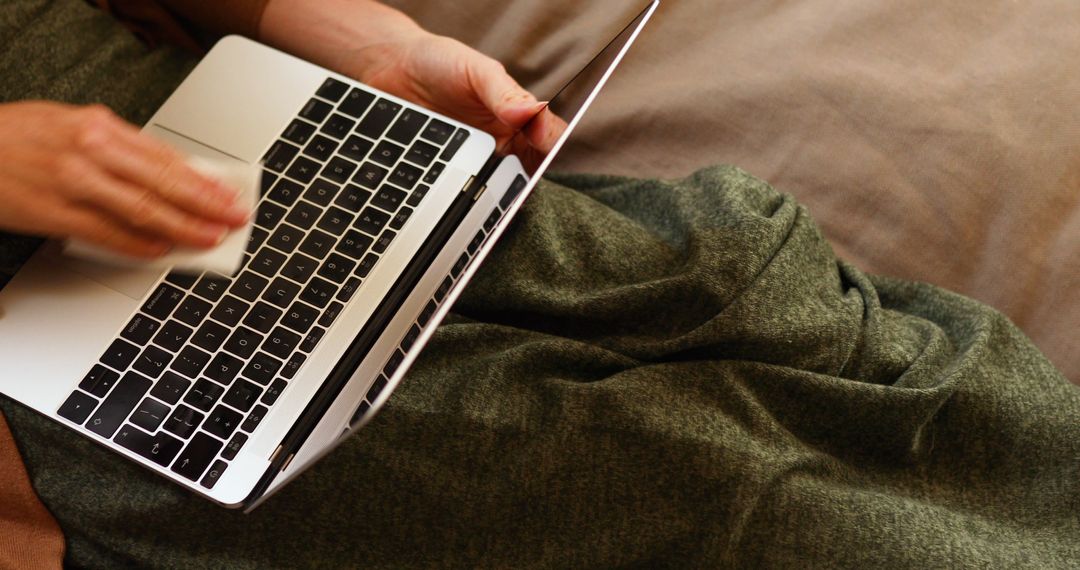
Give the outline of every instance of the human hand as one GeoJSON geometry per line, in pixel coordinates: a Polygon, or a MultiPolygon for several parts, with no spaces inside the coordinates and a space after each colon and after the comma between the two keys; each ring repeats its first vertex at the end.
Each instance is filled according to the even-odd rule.
{"type": "Polygon", "coordinates": [[[272,0],[267,6],[260,24],[260,38],[297,55],[492,134],[499,148],[517,155],[531,169],[536,167],[566,128],[566,124],[511,78],[500,63],[454,39],[429,33],[399,11],[371,1],[323,0],[316,4],[295,0],[272,0]],[[527,123],[523,136],[510,139],[527,123]],[[530,120],[542,108],[541,114],[530,120]]]}
{"type": "Polygon", "coordinates": [[[159,257],[175,245],[209,248],[220,242],[231,228],[242,226],[250,213],[236,203],[236,191],[189,168],[181,154],[142,133],[102,106],[79,107],[55,103],[34,101],[0,104],[0,164],[4,164],[4,176],[0,180],[0,228],[14,232],[57,238],[78,238],[131,256],[159,257]]]}

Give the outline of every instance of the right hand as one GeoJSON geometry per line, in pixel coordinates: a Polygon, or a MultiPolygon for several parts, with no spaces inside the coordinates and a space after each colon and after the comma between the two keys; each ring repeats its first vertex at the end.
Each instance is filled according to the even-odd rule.
{"type": "Polygon", "coordinates": [[[158,257],[177,245],[205,248],[219,244],[230,229],[242,226],[251,213],[236,203],[237,191],[190,168],[181,154],[145,135],[102,106],[79,107],[48,102],[32,101],[0,104],[0,228],[18,233],[60,238],[77,238],[126,254],[141,257],[158,257]]]}

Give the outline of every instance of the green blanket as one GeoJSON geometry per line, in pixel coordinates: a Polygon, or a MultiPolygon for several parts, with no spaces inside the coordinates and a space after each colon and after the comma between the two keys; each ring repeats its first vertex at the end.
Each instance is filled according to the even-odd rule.
{"type": "MultiPolygon", "coordinates": [[[[34,485],[67,534],[69,565],[105,568],[132,566],[220,568],[363,567],[634,567],[1067,568],[1080,566],[1080,389],[1066,382],[1013,325],[987,306],[930,286],[868,276],[836,259],[805,209],[760,181],[732,167],[713,167],[679,181],[633,180],[596,176],[556,176],[540,187],[383,412],[364,430],[251,515],[222,509],[148,473],[6,399],[0,399],[27,461],[34,485]]],[[[32,96],[108,103],[132,121],[143,121],[192,64],[188,57],[169,51],[147,53],[118,27],[76,1],[19,0],[0,7],[0,101],[32,96]]],[[[4,251],[7,268],[20,253],[9,245],[4,251]]]]}

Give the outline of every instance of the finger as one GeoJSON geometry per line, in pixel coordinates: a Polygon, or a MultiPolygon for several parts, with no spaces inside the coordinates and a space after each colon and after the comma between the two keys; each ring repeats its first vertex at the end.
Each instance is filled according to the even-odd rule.
{"type": "Polygon", "coordinates": [[[520,128],[543,107],[532,94],[520,86],[505,70],[501,64],[484,56],[477,56],[474,63],[468,67],[470,84],[488,109],[492,112],[499,121],[513,128],[520,128]]]}
{"type": "Polygon", "coordinates": [[[172,248],[170,243],[141,234],[123,226],[120,222],[100,212],[79,208],[72,208],[57,214],[52,227],[64,229],[64,235],[57,237],[74,237],[101,247],[127,255],[143,258],[155,258],[165,254],[172,248]]]}
{"type": "Polygon", "coordinates": [[[150,190],[138,187],[111,176],[86,159],[68,159],[63,167],[62,179],[66,181],[66,197],[82,206],[100,210],[120,220],[137,231],[173,242],[199,247],[211,247],[221,242],[229,228],[222,224],[207,222],[180,210],[150,190]]]}
{"type": "Polygon", "coordinates": [[[114,117],[105,118],[99,113],[86,119],[79,136],[78,143],[81,150],[114,173],[134,184],[151,190],[179,208],[203,218],[236,226],[243,225],[249,213],[235,203],[237,192],[212,178],[205,177],[188,166],[183,156],[163,143],[141,134],[136,128],[114,117]]]}

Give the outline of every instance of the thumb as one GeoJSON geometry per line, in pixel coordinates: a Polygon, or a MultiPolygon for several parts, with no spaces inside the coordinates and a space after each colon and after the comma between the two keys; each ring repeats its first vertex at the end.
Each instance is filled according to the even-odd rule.
{"type": "Polygon", "coordinates": [[[512,128],[520,128],[544,106],[530,93],[519,85],[505,70],[502,65],[493,60],[487,60],[485,64],[481,65],[476,76],[478,94],[484,104],[499,121],[512,128]]]}

